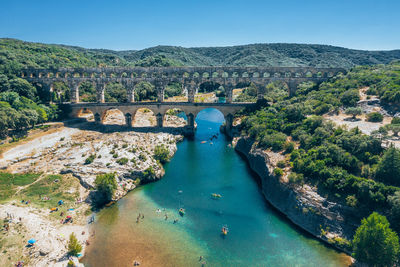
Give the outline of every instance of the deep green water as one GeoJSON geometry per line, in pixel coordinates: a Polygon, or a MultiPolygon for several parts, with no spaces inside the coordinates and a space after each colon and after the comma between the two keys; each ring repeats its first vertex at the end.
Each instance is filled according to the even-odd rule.
{"type": "Polygon", "coordinates": [[[300,231],[267,204],[261,193],[256,179],[251,173],[245,161],[228,145],[229,143],[221,133],[218,139],[202,144],[201,141],[208,140],[214,134],[218,133],[223,117],[217,110],[203,110],[197,117],[198,128],[194,140],[185,140],[178,145],[178,150],[171,162],[165,165],[166,175],[159,181],[142,187],[130,193],[115,205],[100,212],[94,226],[95,237],[87,251],[84,262],[88,266],[130,266],[134,258],[140,260],[142,266],[201,266],[198,256],[203,255],[208,266],[346,266],[349,262],[349,257],[330,248],[300,231]],[[224,238],[219,234],[223,225],[229,226],[229,234],[224,238]],[[177,212],[180,207],[186,208],[186,215],[181,219],[177,212]],[[145,217],[140,223],[136,223],[136,218],[139,212],[144,213],[145,217]],[[211,193],[218,193],[222,195],[221,199],[215,200],[211,198],[211,193]],[[173,218],[180,218],[177,224],[172,223],[173,218]],[[157,207],[164,211],[160,213],[156,212],[157,207]],[[166,221],[164,215],[169,214],[166,221]]]}

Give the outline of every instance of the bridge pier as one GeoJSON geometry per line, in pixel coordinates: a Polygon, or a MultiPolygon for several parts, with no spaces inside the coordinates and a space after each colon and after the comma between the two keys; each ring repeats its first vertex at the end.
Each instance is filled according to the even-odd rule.
{"type": "Polygon", "coordinates": [[[96,94],[97,102],[100,103],[105,103],[105,84],[103,83],[97,83],[96,86],[96,94]]]}
{"type": "Polygon", "coordinates": [[[132,115],[130,113],[126,113],[125,116],[125,118],[126,126],[130,128],[131,126],[132,128],[132,115]]]}
{"type": "Polygon", "coordinates": [[[75,81],[71,81],[70,83],[69,81],[69,86],[71,91],[71,95],[70,99],[71,103],[79,103],[79,87],[80,83],[75,81]]]}
{"type": "Polygon", "coordinates": [[[101,124],[101,117],[99,113],[95,113],[94,116],[94,120],[96,124],[101,124]]]}
{"type": "Polygon", "coordinates": [[[156,116],[157,127],[161,128],[162,126],[163,128],[163,115],[160,113],[159,112],[156,116]]]}

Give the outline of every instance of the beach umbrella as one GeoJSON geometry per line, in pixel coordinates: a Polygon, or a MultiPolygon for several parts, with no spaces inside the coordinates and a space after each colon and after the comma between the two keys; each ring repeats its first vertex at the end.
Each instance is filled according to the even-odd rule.
{"type": "Polygon", "coordinates": [[[35,239],[31,239],[28,241],[29,244],[33,244],[37,241],[35,239]]]}
{"type": "Polygon", "coordinates": [[[65,217],[68,219],[73,218],[70,216],[65,217]]]}

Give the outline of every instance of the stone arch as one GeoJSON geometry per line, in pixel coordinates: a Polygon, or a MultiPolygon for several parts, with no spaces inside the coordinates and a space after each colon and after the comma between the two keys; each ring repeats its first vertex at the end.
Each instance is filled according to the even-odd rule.
{"type": "Polygon", "coordinates": [[[97,94],[96,87],[94,83],[95,82],[88,81],[84,81],[80,83],[78,87],[79,89],[79,97],[80,101],[85,102],[97,102],[97,94]]]}
{"type": "Polygon", "coordinates": [[[136,110],[132,113],[131,112],[132,118],[132,123],[134,127],[153,127],[157,125],[157,120],[156,115],[159,113],[155,111],[148,107],[144,107],[136,110]]]}
{"type": "Polygon", "coordinates": [[[116,102],[121,103],[126,102],[128,101],[128,97],[127,90],[124,85],[121,82],[117,81],[110,81],[105,84],[104,91],[104,96],[105,102],[109,102],[114,103],[116,102]]]}
{"type": "Polygon", "coordinates": [[[239,73],[235,71],[235,72],[232,73],[231,77],[234,78],[238,78],[239,77],[239,73]]]}
{"type": "Polygon", "coordinates": [[[192,76],[192,78],[199,78],[200,76],[199,72],[194,72],[192,76]]]}
{"type": "Polygon", "coordinates": [[[217,95],[225,94],[221,87],[223,85],[219,83],[212,81],[205,81],[201,83],[200,83],[198,87],[198,91],[195,95],[195,100],[196,102],[209,103],[215,102],[217,101],[216,97],[218,97],[217,95]]]}
{"type": "Polygon", "coordinates": [[[211,119],[210,118],[206,119],[207,121],[218,122],[222,121],[224,122],[226,121],[224,112],[216,107],[206,107],[196,112],[198,113],[192,114],[194,115],[193,122],[191,122],[189,116],[188,117],[188,125],[191,126],[190,123],[193,123],[193,127],[195,122],[196,123],[198,124],[199,122],[199,120],[206,120],[201,116],[206,115],[203,113],[212,112],[213,114],[213,115],[211,119]]]}
{"type": "Polygon", "coordinates": [[[246,71],[241,74],[241,78],[248,78],[249,77],[249,73],[246,71]]]}
{"type": "Polygon", "coordinates": [[[116,108],[110,108],[105,110],[104,110],[101,116],[100,120],[102,124],[107,125],[125,125],[126,123],[124,113],[120,110],[116,108]]]}
{"type": "Polygon", "coordinates": [[[274,81],[270,81],[265,87],[265,97],[270,97],[274,99],[281,96],[288,96],[289,94],[289,90],[290,86],[286,81],[280,80],[276,80],[274,81]]]}
{"type": "Polygon", "coordinates": [[[221,74],[216,71],[212,72],[212,73],[211,77],[214,78],[218,78],[220,75],[221,74]]]}
{"type": "Polygon", "coordinates": [[[252,75],[253,78],[259,78],[260,76],[259,72],[254,72],[252,75]]]}
{"type": "Polygon", "coordinates": [[[264,72],[263,74],[263,78],[269,78],[271,76],[269,72],[264,72]]]}
{"type": "Polygon", "coordinates": [[[171,81],[165,86],[164,91],[164,101],[167,102],[186,102],[188,101],[187,96],[184,91],[182,83],[178,81],[171,81]]]}
{"type": "Polygon", "coordinates": [[[227,72],[223,72],[222,75],[223,78],[229,78],[229,73],[227,72]]]}
{"type": "Polygon", "coordinates": [[[95,122],[95,115],[92,110],[91,110],[88,108],[82,108],[76,113],[76,117],[79,118],[84,119],[89,122],[95,122]]]}
{"type": "Polygon", "coordinates": [[[307,71],[305,74],[305,77],[309,78],[313,77],[313,75],[311,71],[307,71]]]}
{"type": "Polygon", "coordinates": [[[50,85],[51,97],[51,101],[54,102],[62,103],[63,102],[69,102],[71,99],[71,89],[68,84],[68,83],[62,80],[59,80],[54,82],[50,85]]]}
{"type": "Polygon", "coordinates": [[[203,72],[201,76],[202,78],[207,79],[210,77],[210,73],[208,72],[203,72]]]}
{"type": "Polygon", "coordinates": [[[187,125],[187,121],[188,119],[186,114],[184,110],[179,108],[169,108],[171,109],[167,109],[163,115],[163,126],[168,127],[182,127],[186,125],[187,125]]]}
{"type": "Polygon", "coordinates": [[[141,102],[144,101],[157,101],[157,97],[158,97],[156,89],[154,85],[146,81],[141,81],[134,85],[134,97],[135,101],[141,102]]]}

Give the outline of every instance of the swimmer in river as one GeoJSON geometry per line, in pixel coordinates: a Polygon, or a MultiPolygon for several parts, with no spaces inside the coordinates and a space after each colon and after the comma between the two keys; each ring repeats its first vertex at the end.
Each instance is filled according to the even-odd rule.
{"type": "Polygon", "coordinates": [[[165,215],[165,220],[169,219],[168,218],[168,215],[166,213],[165,215]]]}
{"type": "Polygon", "coordinates": [[[178,221],[178,219],[174,219],[173,224],[176,224],[178,221]]]}

